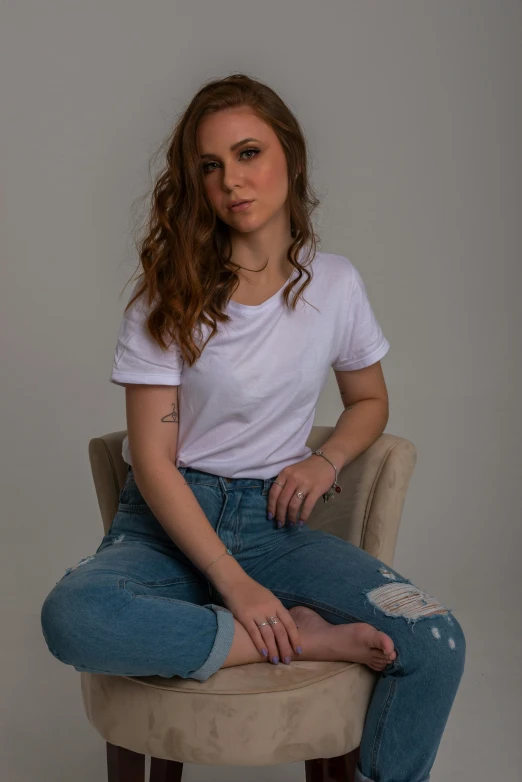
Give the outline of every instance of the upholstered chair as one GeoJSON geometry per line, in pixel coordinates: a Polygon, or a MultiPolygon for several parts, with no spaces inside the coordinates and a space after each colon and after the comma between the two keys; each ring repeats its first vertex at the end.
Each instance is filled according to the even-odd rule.
{"type": "MultiPolygon", "coordinates": [[[[365,665],[349,662],[292,661],[291,666],[274,666],[265,662],[222,668],[206,681],[178,678],[114,676],[80,672],[83,703],[90,722],[107,744],[108,782],[144,782],[146,756],[150,756],[150,782],[180,782],[184,763],[232,766],[268,766],[299,761],[305,762],[306,782],[352,781],[358,757],[365,716],[378,674],[365,665]]],[[[392,567],[400,520],[408,487],[416,462],[416,447],[407,439],[384,433],[356,459],[339,472],[338,479],[343,491],[328,502],[317,502],[308,520],[309,527],[320,528],[357,545],[392,567]]],[[[128,469],[120,454],[125,430],[94,437],[89,443],[89,457],[103,525],[106,533],[117,511],[120,491],[128,469]]],[[[334,426],[314,426],[306,444],[315,451],[331,436],[334,426]]]]}

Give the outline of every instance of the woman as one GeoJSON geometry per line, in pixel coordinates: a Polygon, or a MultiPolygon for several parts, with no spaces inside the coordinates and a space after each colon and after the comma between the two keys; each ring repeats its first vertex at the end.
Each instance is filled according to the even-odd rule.
{"type": "Polygon", "coordinates": [[[122,454],[129,466],[117,513],[97,552],[66,571],[42,606],[42,629],[52,655],[78,670],[117,675],[179,676],[204,681],[222,667],[261,661],[291,664],[293,660],[353,660],[380,672],[366,719],[357,774],[358,782],[427,781],[463,671],[466,644],[460,625],[447,608],[357,546],[305,524],[316,502],[336,496],[338,472],[381,435],[388,421],[388,397],[379,361],[390,349],[373,312],[359,271],[343,256],[318,252],[310,215],[318,203],[308,182],[306,142],[295,116],[270,88],[243,75],[235,75],[203,86],[179,120],[169,144],[166,169],[155,186],[150,224],[139,253],[143,269],[123,316],[110,381],[125,388],[127,428],[122,454]],[[332,366],[346,407],[331,438],[314,454],[306,445],[317,401],[332,366]]]}

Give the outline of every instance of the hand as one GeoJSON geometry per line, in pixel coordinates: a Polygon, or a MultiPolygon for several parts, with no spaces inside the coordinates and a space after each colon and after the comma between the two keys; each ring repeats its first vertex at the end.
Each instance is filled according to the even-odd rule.
{"type": "Polygon", "coordinates": [[[288,514],[288,521],[293,524],[300,520],[306,523],[317,500],[330,489],[335,479],[335,471],[328,461],[320,456],[312,454],[307,459],[285,467],[276,478],[285,488],[274,482],[269,493],[267,511],[279,521],[278,526],[284,526],[288,514]],[[295,493],[300,490],[307,496],[305,500],[300,499],[295,493]]]}
{"type": "Polygon", "coordinates": [[[238,587],[221,596],[225,605],[245,628],[249,634],[259,652],[264,648],[268,650],[268,659],[278,656],[282,661],[287,656],[292,656],[292,646],[296,653],[300,654],[297,649],[301,643],[298,629],[290,613],[273,593],[248,575],[238,587]],[[257,626],[272,616],[277,617],[279,621],[274,625],[268,624],[261,627],[257,626]]]}

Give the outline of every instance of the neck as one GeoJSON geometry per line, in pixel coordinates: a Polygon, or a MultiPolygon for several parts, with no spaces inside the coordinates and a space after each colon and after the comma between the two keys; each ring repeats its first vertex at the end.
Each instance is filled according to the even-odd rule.
{"type": "Polygon", "coordinates": [[[293,242],[288,225],[284,229],[267,231],[268,225],[264,230],[247,234],[235,234],[231,236],[232,248],[231,261],[241,267],[237,272],[240,278],[257,285],[269,285],[274,282],[288,278],[294,268],[287,259],[288,249],[293,242]]]}

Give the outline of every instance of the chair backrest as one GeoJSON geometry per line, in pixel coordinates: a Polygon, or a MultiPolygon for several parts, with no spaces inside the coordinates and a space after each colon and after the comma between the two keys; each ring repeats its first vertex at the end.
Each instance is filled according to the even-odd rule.
{"type": "MultiPolygon", "coordinates": [[[[325,504],[321,497],[316,503],[308,520],[310,528],[321,528],[361,547],[388,564],[392,565],[394,553],[402,511],[410,479],[416,462],[416,448],[409,440],[390,434],[383,433],[374,443],[354,460],[338,472],[338,481],[343,491],[325,504]]],[[[107,532],[118,509],[119,495],[125,480],[128,468],[122,457],[122,443],[128,431],[120,430],[92,438],[89,443],[89,456],[93,478],[104,529],[107,532]]],[[[306,443],[313,451],[321,447],[334,431],[334,426],[313,426],[306,443]]]]}

